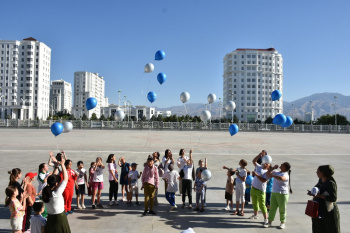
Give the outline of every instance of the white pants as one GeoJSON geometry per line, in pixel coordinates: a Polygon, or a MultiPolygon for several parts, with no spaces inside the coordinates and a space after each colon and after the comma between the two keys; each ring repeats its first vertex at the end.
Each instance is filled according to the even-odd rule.
{"type": "Polygon", "coordinates": [[[15,218],[11,218],[10,221],[11,227],[13,231],[17,231],[22,230],[23,219],[23,215],[22,217],[15,218]]]}
{"type": "Polygon", "coordinates": [[[245,193],[246,187],[245,183],[240,184],[238,183],[237,185],[237,182],[235,188],[236,198],[236,202],[244,203],[245,201],[245,193]]]}

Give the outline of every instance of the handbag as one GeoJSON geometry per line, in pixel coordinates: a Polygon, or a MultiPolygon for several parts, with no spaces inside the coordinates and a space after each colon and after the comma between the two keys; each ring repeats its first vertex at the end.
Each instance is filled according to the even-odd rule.
{"type": "Polygon", "coordinates": [[[163,165],[161,162],[160,165],[158,167],[158,173],[159,177],[163,177],[164,173],[164,170],[163,165]]]}
{"type": "Polygon", "coordinates": [[[184,176],[184,172],[182,168],[180,172],[179,171],[179,175],[182,179],[184,176]]]}
{"type": "Polygon", "coordinates": [[[315,201],[311,200],[308,200],[307,207],[306,206],[305,214],[313,218],[317,218],[318,217],[319,203],[315,201]]]}

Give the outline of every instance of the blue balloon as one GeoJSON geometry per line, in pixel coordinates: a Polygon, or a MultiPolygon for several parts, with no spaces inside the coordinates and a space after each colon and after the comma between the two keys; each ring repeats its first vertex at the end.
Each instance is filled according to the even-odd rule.
{"type": "Polygon", "coordinates": [[[157,99],[157,94],[156,93],[151,91],[152,92],[149,92],[147,96],[148,100],[152,103],[157,99]]]}
{"type": "Polygon", "coordinates": [[[279,90],[275,90],[271,93],[271,97],[272,101],[275,101],[280,99],[282,95],[282,94],[279,90]]]}
{"type": "Polygon", "coordinates": [[[158,50],[155,55],[155,60],[163,60],[165,57],[165,52],[162,50],[158,50]]]}
{"type": "Polygon", "coordinates": [[[293,123],[293,119],[291,117],[287,116],[286,118],[286,122],[281,126],[283,127],[290,127],[293,123]]]}
{"type": "Polygon", "coordinates": [[[157,75],[157,79],[160,84],[162,84],[166,81],[166,77],[167,78],[165,73],[160,73],[157,75]]]}
{"type": "Polygon", "coordinates": [[[285,115],[283,114],[279,114],[275,116],[273,120],[273,124],[279,125],[283,126],[282,125],[286,123],[287,119],[285,115]]]}
{"type": "Polygon", "coordinates": [[[231,126],[229,128],[229,132],[231,136],[235,135],[239,130],[239,127],[235,124],[231,124],[231,126]]]}
{"type": "Polygon", "coordinates": [[[58,122],[57,122],[53,124],[52,124],[51,128],[51,132],[56,136],[57,136],[62,133],[64,128],[62,124],[58,122]]]}
{"type": "Polygon", "coordinates": [[[90,110],[96,107],[97,105],[97,100],[95,98],[91,97],[87,99],[86,102],[86,106],[87,110],[90,110]]]}

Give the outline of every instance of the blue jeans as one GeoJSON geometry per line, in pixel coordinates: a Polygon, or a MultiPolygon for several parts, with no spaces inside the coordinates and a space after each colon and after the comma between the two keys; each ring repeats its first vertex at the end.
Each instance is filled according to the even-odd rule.
{"type": "Polygon", "coordinates": [[[173,192],[166,192],[166,199],[170,204],[171,206],[175,206],[175,193],[173,192]]]}

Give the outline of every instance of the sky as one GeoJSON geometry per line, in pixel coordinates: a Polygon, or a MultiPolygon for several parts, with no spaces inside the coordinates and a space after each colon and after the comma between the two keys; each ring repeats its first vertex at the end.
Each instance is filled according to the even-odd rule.
{"type": "Polygon", "coordinates": [[[292,101],[315,93],[326,92],[338,92],[345,95],[350,95],[349,80],[350,29],[349,24],[350,0],[321,1],[311,0],[307,1],[253,0],[242,1],[226,0],[215,1],[183,0],[172,1],[166,0],[143,0],[125,1],[113,0],[37,1],[0,0],[0,7],[0,40],[21,40],[28,37],[33,37],[49,46],[52,50],[51,59],[51,80],[63,79],[74,84],[74,71],[85,71],[97,73],[103,77],[106,83],[105,93],[111,103],[118,103],[118,89],[134,105],[142,105],[162,107],[181,105],[180,96],[181,92],[188,91],[191,96],[189,103],[206,103],[208,94],[213,92],[218,98],[223,96],[223,57],[237,48],[265,48],[274,47],[284,58],[284,74],[283,97],[285,101],[292,101]],[[166,58],[161,61],[154,61],[154,55],[157,50],[165,50],[166,58]],[[148,103],[146,95],[150,91],[154,91],[159,96],[153,104],[148,103]],[[164,72],[168,77],[163,85],[158,84],[157,77],[158,72],[164,72]],[[144,65],[150,62],[156,66],[152,73],[144,73],[144,65]]]}

